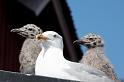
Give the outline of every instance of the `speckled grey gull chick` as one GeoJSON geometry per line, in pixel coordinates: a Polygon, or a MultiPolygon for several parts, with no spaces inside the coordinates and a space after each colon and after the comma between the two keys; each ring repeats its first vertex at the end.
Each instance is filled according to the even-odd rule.
{"type": "Polygon", "coordinates": [[[112,65],[109,61],[107,57],[105,56],[103,48],[104,47],[104,43],[103,40],[100,36],[93,33],[90,33],[88,34],[81,39],[79,40],[74,41],[74,43],[81,44],[86,47],[88,48],[88,49],[81,60],[80,63],[86,64],[93,67],[98,69],[102,71],[111,79],[117,82],[119,81],[117,78],[116,74],[115,73],[112,65]]]}
{"type": "Polygon", "coordinates": [[[36,59],[41,50],[41,47],[39,47],[38,43],[39,42],[34,39],[35,35],[42,33],[42,31],[39,26],[38,28],[36,25],[32,24],[28,24],[26,25],[22,26],[24,27],[12,29],[11,32],[15,32],[20,35],[26,38],[26,39],[23,44],[21,50],[20,54],[19,55],[20,68],[20,72],[26,74],[34,74],[35,70],[35,65],[36,59]]]}

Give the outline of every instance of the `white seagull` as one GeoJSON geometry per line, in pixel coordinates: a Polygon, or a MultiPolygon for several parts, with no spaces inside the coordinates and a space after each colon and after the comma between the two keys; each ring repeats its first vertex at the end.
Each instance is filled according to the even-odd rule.
{"type": "Polygon", "coordinates": [[[38,28],[36,25],[32,24],[28,24],[26,25],[22,26],[24,27],[12,29],[11,32],[15,32],[20,35],[26,38],[26,39],[23,44],[21,50],[21,51],[19,55],[20,68],[20,72],[26,74],[34,74],[35,70],[35,64],[37,57],[41,50],[41,46],[40,48],[38,44],[38,41],[35,40],[34,37],[38,34],[42,33],[42,31],[39,26],[38,28]]]}
{"type": "Polygon", "coordinates": [[[89,82],[114,82],[108,78],[102,71],[98,70],[87,65],[74,62],[69,61],[64,58],[63,53],[63,40],[61,36],[57,33],[53,31],[47,31],[41,34],[36,35],[36,39],[41,41],[41,43],[39,44],[42,48],[42,50],[38,56],[36,61],[35,70],[35,75],[50,77],[55,78],[65,79],[78,81],[89,82]]]}

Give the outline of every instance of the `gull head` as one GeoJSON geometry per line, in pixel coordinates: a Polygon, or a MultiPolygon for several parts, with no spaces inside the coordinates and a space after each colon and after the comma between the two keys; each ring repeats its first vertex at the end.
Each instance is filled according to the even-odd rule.
{"type": "Polygon", "coordinates": [[[102,47],[104,46],[104,42],[102,38],[98,35],[94,33],[90,33],[84,36],[84,37],[79,40],[75,40],[74,43],[79,44],[81,44],[87,47],[88,48],[102,47]]]}
{"type": "Polygon", "coordinates": [[[41,45],[45,47],[52,47],[63,48],[63,41],[62,36],[60,36],[57,32],[51,31],[48,31],[44,32],[42,34],[38,34],[36,35],[36,39],[40,41],[41,45]]]}
{"type": "Polygon", "coordinates": [[[22,26],[24,27],[12,29],[11,32],[15,32],[20,35],[27,38],[32,38],[32,40],[35,36],[36,35],[42,33],[42,31],[39,26],[38,28],[36,25],[32,24],[28,24],[26,25],[22,26]]]}

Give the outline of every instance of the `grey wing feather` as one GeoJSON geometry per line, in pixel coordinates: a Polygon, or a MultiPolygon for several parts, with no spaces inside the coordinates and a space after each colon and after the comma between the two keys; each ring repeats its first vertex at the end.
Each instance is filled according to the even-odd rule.
{"type": "Polygon", "coordinates": [[[119,82],[119,81],[111,65],[107,63],[104,65],[103,65],[101,69],[108,77],[113,79],[117,82],[119,82]],[[108,70],[105,70],[106,69],[108,70]]]}

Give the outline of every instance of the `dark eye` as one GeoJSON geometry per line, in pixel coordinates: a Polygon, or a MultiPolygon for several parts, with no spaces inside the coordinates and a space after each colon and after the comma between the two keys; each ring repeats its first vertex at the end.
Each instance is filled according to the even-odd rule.
{"type": "Polygon", "coordinates": [[[32,36],[34,36],[34,34],[29,34],[32,36]]]}
{"type": "Polygon", "coordinates": [[[89,38],[89,40],[93,40],[93,38],[89,38]]]}
{"type": "Polygon", "coordinates": [[[57,35],[53,35],[53,37],[57,37],[57,35]]]}
{"type": "Polygon", "coordinates": [[[39,33],[40,31],[40,29],[38,28],[39,33]]]}
{"type": "Polygon", "coordinates": [[[30,28],[27,30],[31,31],[34,30],[30,28]]]}

